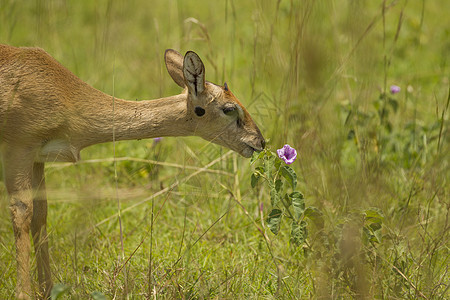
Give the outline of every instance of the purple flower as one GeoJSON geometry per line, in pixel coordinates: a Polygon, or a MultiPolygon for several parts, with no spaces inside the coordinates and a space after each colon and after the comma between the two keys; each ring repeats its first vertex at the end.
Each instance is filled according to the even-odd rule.
{"type": "Polygon", "coordinates": [[[153,145],[155,145],[159,143],[162,139],[161,137],[157,137],[153,139],[153,145]]]}
{"type": "Polygon", "coordinates": [[[401,88],[399,86],[395,85],[391,85],[390,90],[391,94],[395,94],[400,92],[401,88]]]}
{"type": "Polygon", "coordinates": [[[289,145],[287,144],[283,146],[283,148],[277,150],[277,153],[279,157],[280,158],[287,164],[291,164],[296,160],[297,156],[297,151],[289,145]]]}

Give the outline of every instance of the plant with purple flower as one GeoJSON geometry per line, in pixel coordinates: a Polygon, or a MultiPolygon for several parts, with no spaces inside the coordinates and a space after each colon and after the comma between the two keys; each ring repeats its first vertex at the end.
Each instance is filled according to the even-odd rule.
{"type": "MultiPolygon", "coordinates": [[[[323,219],[322,214],[317,208],[311,207],[306,207],[305,200],[303,194],[297,190],[297,174],[289,165],[293,163],[297,157],[297,151],[287,143],[275,153],[266,148],[266,149],[260,152],[255,152],[251,160],[251,164],[260,163],[255,167],[255,171],[251,177],[251,184],[253,188],[257,188],[260,181],[267,186],[270,194],[271,206],[270,210],[266,219],[267,225],[272,233],[278,234],[282,220],[286,219],[290,220],[290,240],[292,245],[299,246],[306,242],[307,234],[307,224],[306,220],[309,219],[318,226],[323,226],[323,219]]],[[[262,215],[263,206],[262,202],[259,208],[262,215]]]]}
{"type": "Polygon", "coordinates": [[[398,86],[396,85],[392,85],[391,84],[390,89],[391,94],[396,94],[400,92],[401,90],[402,89],[398,86]]]}

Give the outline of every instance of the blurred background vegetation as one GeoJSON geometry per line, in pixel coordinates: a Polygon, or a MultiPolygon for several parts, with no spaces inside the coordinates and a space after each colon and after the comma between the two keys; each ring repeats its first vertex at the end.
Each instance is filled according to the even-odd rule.
{"type": "MultiPolygon", "coordinates": [[[[448,296],[449,129],[449,115],[450,1],[375,1],[286,1],[178,1],[174,0],[28,1],[0,0],[0,43],[18,46],[37,46],[43,48],[83,80],[105,92],[126,99],[152,99],[179,93],[180,89],[167,74],[163,62],[164,49],[171,48],[184,52],[195,50],[205,62],[207,80],[220,84],[226,82],[251,113],[273,150],[288,143],[297,149],[300,158],[292,165],[299,177],[299,187],[309,204],[321,210],[325,221],[323,226],[308,225],[308,240],[299,247],[289,244],[289,228],[281,228],[279,235],[273,235],[264,224],[270,201],[269,191],[260,186],[255,190],[250,187],[251,168],[249,161],[198,138],[165,138],[157,143],[151,140],[122,142],[114,144],[97,145],[81,151],[83,162],[76,164],[49,164],[46,169],[49,204],[49,223],[51,262],[54,281],[67,297],[75,299],[104,296],[108,298],[219,298],[416,299],[441,299],[448,296]],[[118,200],[122,210],[124,252],[121,247],[118,217],[118,200]],[[399,94],[390,94],[389,87],[394,84],[402,87],[399,94]],[[115,162],[113,157],[129,157],[115,162]],[[268,234],[266,240],[259,229],[268,234]]],[[[0,183],[0,273],[0,299],[13,299],[15,280],[14,240],[4,185],[0,183]]]]}

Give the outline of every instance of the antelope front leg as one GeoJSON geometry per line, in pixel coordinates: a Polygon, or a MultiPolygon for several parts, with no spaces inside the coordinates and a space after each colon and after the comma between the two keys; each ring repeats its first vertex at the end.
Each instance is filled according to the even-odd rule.
{"type": "Polygon", "coordinates": [[[46,229],[47,207],[47,200],[45,187],[44,164],[42,163],[34,163],[33,170],[32,185],[34,193],[33,206],[33,215],[31,223],[31,230],[33,238],[37,264],[39,285],[40,287],[40,294],[45,300],[49,297],[52,286],[48,247],[48,238],[46,229]]]}
{"type": "Polygon", "coordinates": [[[16,249],[17,271],[16,295],[18,299],[28,299],[32,298],[32,293],[30,277],[30,264],[29,260],[31,248],[30,235],[29,235],[33,209],[32,196],[32,185],[31,181],[32,173],[32,163],[33,157],[30,157],[30,153],[26,151],[21,151],[17,149],[7,149],[3,154],[3,162],[6,187],[9,195],[11,216],[14,230],[16,249]]]}

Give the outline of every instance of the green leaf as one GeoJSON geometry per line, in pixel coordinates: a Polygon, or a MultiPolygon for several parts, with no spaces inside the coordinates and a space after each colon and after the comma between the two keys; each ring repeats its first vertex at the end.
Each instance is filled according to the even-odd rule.
{"type": "Polygon", "coordinates": [[[288,181],[292,188],[293,189],[295,190],[297,183],[297,176],[294,170],[290,167],[285,165],[286,166],[281,167],[281,175],[288,181]]]}
{"type": "Polygon", "coordinates": [[[278,178],[275,182],[275,188],[278,193],[281,191],[283,184],[283,182],[279,179],[278,178]]]}
{"type": "Polygon", "coordinates": [[[276,170],[280,170],[279,169],[282,163],[285,163],[280,159],[275,158],[278,156],[274,155],[274,165],[276,170]]]}
{"type": "Polygon", "coordinates": [[[380,210],[376,208],[372,208],[364,211],[365,222],[366,224],[377,223],[382,223],[384,219],[384,217],[381,211],[382,210],[380,210]]]}
{"type": "Polygon", "coordinates": [[[371,242],[376,243],[380,243],[382,238],[381,231],[377,230],[378,231],[372,231],[370,227],[365,226],[364,228],[363,226],[363,241],[366,243],[370,241],[371,242]]]}
{"type": "Polygon", "coordinates": [[[279,209],[273,209],[269,214],[268,218],[267,219],[267,223],[269,228],[275,235],[278,234],[280,226],[280,224],[282,216],[282,211],[279,209]]]}
{"type": "Polygon", "coordinates": [[[381,221],[385,218],[384,217],[380,209],[376,208],[371,208],[364,211],[365,217],[367,219],[380,219],[381,221]]]}
{"type": "Polygon", "coordinates": [[[374,237],[375,237],[377,242],[380,243],[382,242],[382,235],[381,230],[378,230],[374,232],[374,237]]]}
{"type": "Polygon", "coordinates": [[[362,238],[364,244],[368,244],[372,239],[373,235],[372,234],[368,228],[364,226],[362,229],[363,233],[362,238]]]}
{"type": "Polygon", "coordinates": [[[305,210],[305,206],[304,197],[300,192],[294,192],[290,194],[289,197],[291,200],[294,212],[294,215],[297,221],[300,220],[305,210]]]}
{"type": "Polygon", "coordinates": [[[90,294],[93,299],[96,300],[107,300],[107,297],[103,294],[101,292],[95,291],[90,294]]]}
{"type": "Polygon", "coordinates": [[[365,223],[364,228],[363,226],[363,231],[367,240],[372,242],[381,243],[382,239],[382,231],[381,231],[384,218],[384,217],[381,211],[377,208],[371,208],[364,211],[365,223]]]}
{"type": "Polygon", "coordinates": [[[383,226],[379,223],[373,223],[368,226],[373,232],[380,230],[382,227],[383,226]]]}
{"type": "Polygon", "coordinates": [[[301,223],[296,222],[292,222],[291,231],[291,235],[290,239],[291,243],[295,244],[297,247],[304,243],[307,237],[307,230],[306,225],[308,224],[304,221],[299,222],[301,223]]]}
{"type": "Polygon", "coordinates": [[[54,300],[58,299],[69,291],[70,287],[64,284],[60,283],[56,284],[55,284],[52,289],[50,295],[51,299],[54,300]]]}
{"type": "Polygon", "coordinates": [[[251,165],[255,162],[263,157],[264,157],[265,153],[265,151],[257,152],[259,151],[254,151],[251,158],[250,162],[250,166],[251,165]]]}
{"type": "Polygon", "coordinates": [[[280,200],[280,197],[278,191],[277,193],[276,186],[272,185],[270,189],[271,203],[272,207],[276,207],[280,200]]]}
{"type": "Polygon", "coordinates": [[[274,168],[275,158],[274,156],[266,156],[264,162],[264,167],[265,173],[269,179],[273,178],[273,177],[272,173],[274,168]]]}
{"type": "Polygon", "coordinates": [[[259,173],[255,172],[251,175],[251,184],[252,188],[255,188],[256,185],[260,177],[261,177],[259,173]]]}
{"type": "Polygon", "coordinates": [[[323,214],[318,208],[310,206],[311,207],[307,207],[304,214],[305,214],[305,217],[310,219],[318,228],[323,228],[324,224],[323,214]]]}

